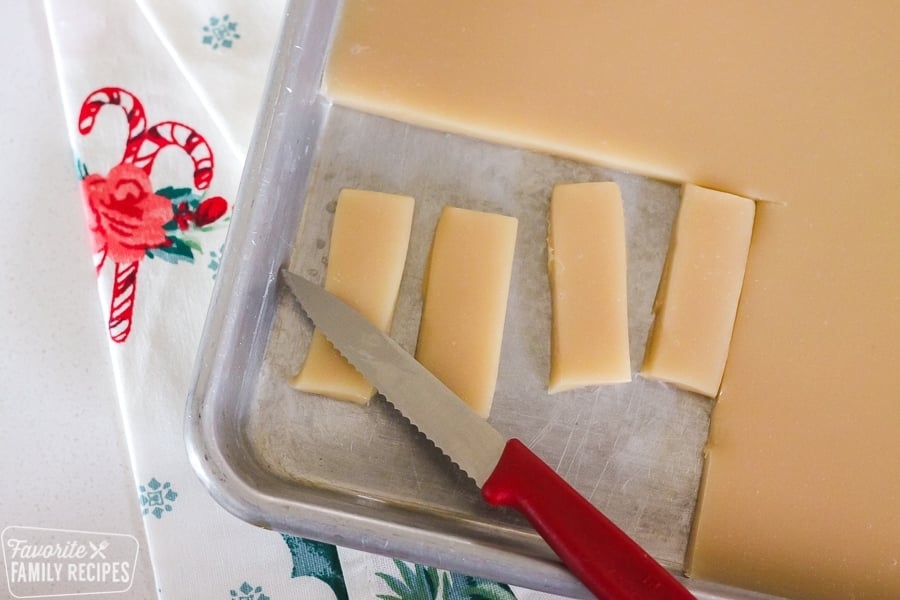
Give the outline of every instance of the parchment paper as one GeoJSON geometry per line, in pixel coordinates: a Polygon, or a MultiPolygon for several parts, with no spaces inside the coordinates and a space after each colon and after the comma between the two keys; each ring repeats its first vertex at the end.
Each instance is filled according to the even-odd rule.
{"type": "MultiPolygon", "coordinates": [[[[519,218],[519,228],[497,389],[490,421],[502,434],[520,438],[663,564],[678,569],[682,568],[698,487],[712,401],[636,375],[631,383],[587,388],[551,395],[546,393],[550,351],[550,303],[546,244],[547,208],[554,183],[615,180],[621,188],[625,211],[628,261],[629,325],[632,371],[638,371],[652,318],[652,306],[680,196],[679,187],[643,177],[407,125],[335,106],[330,111],[289,268],[317,282],[324,281],[332,216],[339,189],[349,187],[412,195],[416,200],[412,237],[392,334],[408,351],[414,351],[420,313],[422,279],[431,238],[441,207],[451,205],[502,213],[519,218]]],[[[373,502],[387,502],[407,507],[418,518],[448,514],[505,528],[530,529],[516,515],[484,505],[475,486],[378,399],[364,407],[300,393],[287,386],[287,379],[300,368],[313,328],[294,299],[282,290],[263,370],[249,415],[248,438],[258,459],[273,472],[300,485],[325,486],[373,502]]]]}

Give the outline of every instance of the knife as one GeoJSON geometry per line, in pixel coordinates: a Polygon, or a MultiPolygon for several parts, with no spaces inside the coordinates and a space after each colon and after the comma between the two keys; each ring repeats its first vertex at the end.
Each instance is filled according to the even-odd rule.
{"type": "Polygon", "coordinates": [[[299,275],[283,270],[285,281],[309,317],[343,356],[394,406],[475,481],[488,505],[512,507],[525,517],[579,580],[597,597],[612,600],[674,600],[695,598],[671,574],[516,438],[507,439],[483,419],[398,344],[343,301],[299,275]]]}

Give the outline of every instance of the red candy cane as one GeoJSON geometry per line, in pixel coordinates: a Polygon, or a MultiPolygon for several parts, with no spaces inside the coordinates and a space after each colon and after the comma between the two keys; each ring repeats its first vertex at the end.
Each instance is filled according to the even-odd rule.
{"type": "MultiPolygon", "coordinates": [[[[144,134],[147,122],[143,105],[133,94],[121,88],[113,87],[105,87],[92,92],[83,102],[80,112],[78,124],[78,130],[83,135],[89,134],[95,125],[97,116],[102,107],[108,105],[114,105],[122,108],[127,119],[129,129],[128,143],[144,134]]],[[[123,155],[121,162],[128,162],[123,155]]]]}
{"type": "Polygon", "coordinates": [[[149,174],[159,153],[163,148],[174,145],[183,149],[193,161],[194,169],[193,179],[196,189],[201,190],[208,188],[212,178],[214,164],[212,151],[205,139],[193,129],[183,124],[172,121],[166,121],[150,127],[144,133],[128,142],[122,162],[128,162],[143,169],[149,174]]]}
{"type": "Polygon", "coordinates": [[[130,334],[133,320],[133,311],[136,293],[137,281],[138,262],[133,262],[128,264],[116,263],[114,276],[108,328],[112,341],[119,343],[124,342],[130,334]]]}
{"type": "MultiPolygon", "coordinates": [[[[172,121],[161,122],[148,128],[144,108],[136,96],[124,89],[115,87],[105,87],[92,92],[82,104],[78,125],[79,132],[84,135],[89,134],[95,125],[97,116],[103,106],[114,105],[121,107],[126,115],[129,129],[125,150],[120,163],[130,163],[142,169],[149,175],[160,151],[169,146],[179,147],[192,159],[194,168],[193,179],[196,190],[206,190],[212,181],[214,164],[212,150],[204,138],[191,127],[172,121]]],[[[116,263],[115,268],[108,326],[111,339],[118,343],[125,342],[131,331],[136,293],[139,262],[116,263]]],[[[98,274],[106,258],[107,250],[102,247],[100,260],[96,266],[98,274]]]]}

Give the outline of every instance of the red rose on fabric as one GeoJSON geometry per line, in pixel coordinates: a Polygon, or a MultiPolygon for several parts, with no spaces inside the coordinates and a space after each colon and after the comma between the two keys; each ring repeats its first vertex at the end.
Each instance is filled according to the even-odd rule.
{"type": "Polygon", "coordinates": [[[117,263],[128,263],[138,261],[144,257],[146,249],[160,246],[166,242],[166,233],[163,226],[174,218],[171,200],[154,193],[148,174],[132,164],[121,164],[112,168],[106,177],[95,174],[89,175],[82,180],[82,192],[87,208],[89,229],[91,230],[95,252],[106,248],[107,256],[117,263]]]}

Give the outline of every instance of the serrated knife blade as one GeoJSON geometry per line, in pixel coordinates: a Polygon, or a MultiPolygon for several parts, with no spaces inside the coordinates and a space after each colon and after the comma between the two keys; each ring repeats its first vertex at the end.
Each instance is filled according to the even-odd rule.
{"type": "Polygon", "coordinates": [[[506,439],[401,347],[342,300],[297,274],[283,270],[284,280],[309,317],[337,349],[379,392],[474,480],[481,489],[484,500],[495,506],[509,506],[523,514],[575,575],[598,597],[614,600],[677,600],[694,598],[672,575],[517,439],[506,439]]]}
{"type": "Polygon", "coordinates": [[[491,426],[477,415],[449,389],[392,339],[373,326],[356,310],[302,277],[286,271],[286,281],[306,313],[344,357],[395,407],[446,454],[481,487],[498,463],[507,440],[491,426]]]}

